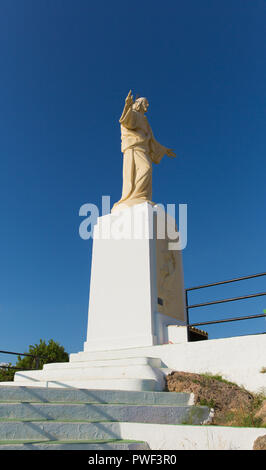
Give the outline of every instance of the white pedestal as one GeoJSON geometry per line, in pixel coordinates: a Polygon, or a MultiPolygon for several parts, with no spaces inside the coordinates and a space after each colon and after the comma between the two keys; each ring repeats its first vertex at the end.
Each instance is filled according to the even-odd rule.
{"type": "MultiPolygon", "coordinates": [[[[126,348],[151,346],[167,342],[167,337],[164,333],[168,324],[179,324],[184,325],[186,321],[184,299],[183,274],[181,252],[168,249],[168,237],[157,239],[157,235],[165,224],[165,212],[147,203],[133,207],[98,218],[94,231],[88,323],[87,341],[84,345],[84,351],[99,351],[126,348]]],[[[168,223],[175,225],[175,221],[168,217],[168,223]]]]}

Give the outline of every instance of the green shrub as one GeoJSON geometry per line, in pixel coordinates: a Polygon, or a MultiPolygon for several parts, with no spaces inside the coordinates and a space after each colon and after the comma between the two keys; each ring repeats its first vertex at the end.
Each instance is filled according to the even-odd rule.
{"type": "MultiPolygon", "coordinates": [[[[7,368],[2,368],[0,365],[0,382],[11,381],[13,381],[15,372],[15,370],[11,368],[5,369],[7,368]]],[[[13,364],[9,363],[8,366],[10,366],[13,364]]]]}
{"type": "Polygon", "coordinates": [[[27,356],[18,356],[16,367],[23,370],[32,369],[36,369],[38,364],[38,369],[42,369],[43,365],[48,363],[59,362],[69,362],[69,355],[65,350],[63,346],[51,339],[49,340],[48,344],[40,338],[40,344],[30,345],[29,350],[25,352],[34,356],[40,356],[39,363],[36,362],[36,358],[27,356]]]}

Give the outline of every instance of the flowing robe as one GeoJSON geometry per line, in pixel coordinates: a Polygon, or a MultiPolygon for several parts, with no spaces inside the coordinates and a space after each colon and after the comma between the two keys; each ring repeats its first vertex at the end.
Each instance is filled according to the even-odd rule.
{"type": "Polygon", "coordinates": [[[126,206],[130,206],[141,203],[146,201],[152,203],[152,162],[158,165],[166,152],[167,148],[156,141],[153,135],[152,130],[145,115],[138,111],[131,108],[120,118],[121,130],[121,149],[124,155],[123,166],[123,180],[122,197],[113,207],[112,211],[122,204],[126,206]]]}

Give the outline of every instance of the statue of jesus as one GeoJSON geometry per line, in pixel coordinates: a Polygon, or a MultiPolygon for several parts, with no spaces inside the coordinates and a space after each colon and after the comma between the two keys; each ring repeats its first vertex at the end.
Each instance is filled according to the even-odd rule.
{"type": "Polygon", "coordinates": [[[119,121],[121,126],[121,139],[122,143],[121,148],[124,156],[123,165],[123,181],[122,196],[120,200],[113,205],[112,211],[118,209],[128,207],[145,202],[150,202],[152,205],[152,162],[158,165],[165,154],[172,159],[176,156],[172,149],[167,148],[156,141],[151,128],[145,115],[149,105],[148,100],[144,97],[136,99],[134,103],[131,89],[125,101],[123,112],[119,121]]]}

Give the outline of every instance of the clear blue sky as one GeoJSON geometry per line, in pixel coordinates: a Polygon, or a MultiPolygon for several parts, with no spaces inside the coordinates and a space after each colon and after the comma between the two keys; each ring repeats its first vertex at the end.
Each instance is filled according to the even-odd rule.
{"type": "MultiPolygon", "coordinates": [[[[128,90],[148,97],[150,104],[148,116],[156,137],[163,144],[175,149],[179,157],[175,160],[164,158],[159,166],[154,166],[153,200],[163,203],[188,204],[188,245],[184,252],[185,287],[266,271],[265,243],[266,239],[265,200],[266,161],[265,114],[265,0],[251,0],[122,1],[54,0],[2,0],[0,7],[0,120],[0,191],[1,215],[0,238],[0,349],[23,351],[41,339],[60,341],[69,353],[82,350],[86,334],[92,242],[79,238],[79,207],[86,202],[100,203],[102,195],[111,195],[112,203],[120,199],[122,162],[118,119],[128,90]]],[[[266,307],[266,297],[255,301],[241,302],[193,313],[191,321],[259,313],[266,307]]],[[[265,290],[266,278],[254,282],[226,287],[191,295],[192,302],[265,290]]],[[[265,331],[265,319],[207,328],[211,337],[226,336],[265,331]]]]}

